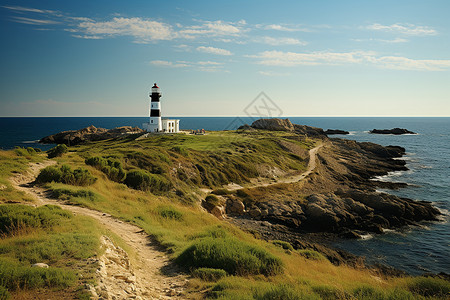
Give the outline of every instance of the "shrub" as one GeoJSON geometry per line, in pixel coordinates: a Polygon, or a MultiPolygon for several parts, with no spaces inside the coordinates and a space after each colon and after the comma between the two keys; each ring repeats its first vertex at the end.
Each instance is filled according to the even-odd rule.
{"type": "Polygon", "coordinates": [[[158,212],[160,216],[166,219],[181,220],[182,220],[183,216],[183,215],[181,212],[170,206],[163,206],[165,207],[160,207],[158,208],[158,212]]]}
{"type": "Polygon", "coordinates": [[[58,144],[58,145],[51,149],[47,151],[47,155],[49,159],[50,158],[61,157],[64,153],[68,152],[68,147],[64,144],[58,144]]]}
{"type": "Polygon", "coordinates": [[[145,191],[149,191],[153,193],[164,192],[169,191],[172,187],[171,182],[159,175],[151,174],[145,171],[141,170],[135,170],[127,173],[124,183],[128,186],[132,188],[145,191]]]}
{"type": "Polygon", "coordinates": [[[205,268],[198,268],[193,271],[192,274],[194,277],[199,278],[205,281],[217,281],[224,277],[226,277],[227,274],[225,270],[221,269],[205,268]]]}
{"type": "Polygon", "coordinates": [[[4,287],[0,285],[0,300],[6,300],[10,298],[10,295],[7,289],[4,287]]]}
{"type": "Polygon", "coordinates": [[[353,290],[353,296],[357,299],[366,300],[379,300],[377,299],[383,300],[385,299],[384,294],[380,291],[379,291],[372,287],[367,285],[361,285],[353,290]]]}
{"type": "Polygon", "coordinates": [[[92,184],[96,181],[96,178],[92,176],[88,170],[82,168],[78,168],[73,170],[67,165],[63,165],[59,168],[54,166],[49,166],[43,169],[37,177],[36,180],[37,183],[58,182],[74,185],[84,186],[92,184]]]}
{"type": "Polygon", "coordinates": [[[63,210],[58,206],[48,205],[35,208],[24,205],[0,205],[0,234],[7,235],[15,234],[18,230],[22,230],[28,228],[49,228],[59,223],[61,219],[68,219],[72,217],[71,213],[63,210]]]}
{"type": "Polygon", "coordinates": [[[291,244],[287,242],[278,240],[273,240],[272,243],[273,244],[282,248],[285,250],[289,251],[293,251],[294,250],[291,244]]]}
{"type": "Polygon", "coordinates": [[[319,286],[314,286],[313,285],[312,290],[321,297],[321,299],[327,300],[340,299],[347,299],[352,298],[343,291],[335,287],[326,285],[317,285],[319,286]]]}
{"type": "Polygon", "coordinates": [[[195,241],[177,257],[176,262],[181,265],[190,268],[199,268],[204,267],[209,268],[224,269],[228,274],[241,275],[255,274],[272,275],[282,273],[282,264],[281,260],[259,247],[250,245],[232,237],[218,238],[206,237],[195,241]]]}
{"type": "Polygon", "coordinates": [[[52,190],[52,196],[56,198],[64,200],[68,200],[72,198],[84,198],[93,201],[99,200],[99,196],[95,193],[90,190],[80,189],[82,190],[73,190],[66,188],[55,188],[53,189],[52,190]]]}
{"type": "Polygon", "coordinates": [[[432,297],[447,297],[450,293],[450,282],[439,278],[425,277],[417,277],[411,279],[407,286],[410,291],[417,294],[427,297],[431,296],[432,297]]]}
{"type": "Polygon", "coordinates": [[[323,255],[316,251],[309,249],[301,249],[296,251],[301,255],[308,259],[317,260],[324,260],[326,259],[323,255]]]}
{"type": "Polygon", "coordinates": [[[254,291],[254,298],[258,300],[288,300],[309,299],[320,299],[319,297],[313,294],[311,295],[306,294],[302,291],[298,290],[291,286],[286,284],[279,284],[277,285],[272,285],[269,289],[264,291],[258,290],[254,291]]]}
{"type": "Polygon", "coordinates": [[[116,160],[99,157],[90,157],[85,160],[85,163],[94,167],[106,174],[109,179],[116,182],[123,182],[126,176],[126,173],[123,168],[121,163],[116,160]]]}
{"type": "Polygon", "coordinates": [[[179,146],[176,146],[172,148],[173,151],[180,154],[184,156],[188,156],[189,154],[187,150],[183,147],[179,146]]]}
{"type": "Polygon", "coordinates": [[[207,197],[206,195],[205,202],[209,205],[214,206],[219,205],[220,201],[218,197],[216,195],[210,194],[207,197]]]}
{"type": "Polygon", "coordinates": [[[228,189],[221,188],[219,189],[217,189],[211,192],[212,194],[219,195],[225,195],[232,194],[232,191],[226,190],[228,189]]]}

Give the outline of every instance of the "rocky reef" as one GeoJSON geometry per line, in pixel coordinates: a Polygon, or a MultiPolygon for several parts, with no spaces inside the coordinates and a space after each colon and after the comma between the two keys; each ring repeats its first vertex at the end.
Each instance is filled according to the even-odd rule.
{"type": "Polygon", "coordinates": [[[325,132],[320,128],[303,125],[294,124],[288,119],[283,119],[273,118],[271,119],[259,119],[255,121],[250,125],[244,125],[238,128],[241,130],[250,130],[255,129],[275,131],[285,131],[294,132],[300,135],[304,135],[310,137],[322,138],[326,137],[325,132]]]}
{"type": "Polygon", "coordinates": [[[381,129],[383,130],[378,129],[374,129],[369,132],[369,133],[374,134],[391,134],[395,135],[410,134],[417,134],[417,133],[410,131],[406,129],[398,128],[395,128],[391,129],[381,129]]]}
{"type": "Polygon", "coordinates": [[[344,135],[348,135],[349,133],[348,131],[336,129],[327,129],[325,132],[326,135],[337,135],[335,134],[344,135]]]}
{"type": "Polygon", "coordinates": [[[142,133],[145,131],[137,127],[125,126],[109,129],[101,128],[97,128],[92,125],[91,126],[78,130],[65,131],[48,136],[41,139],[38,143],[49,144],[58,144],[75,145],[92,141],[97,141],[109,139],[114,138],[118,138],[126,136],[132,134],[137,134],[142,133]]]}

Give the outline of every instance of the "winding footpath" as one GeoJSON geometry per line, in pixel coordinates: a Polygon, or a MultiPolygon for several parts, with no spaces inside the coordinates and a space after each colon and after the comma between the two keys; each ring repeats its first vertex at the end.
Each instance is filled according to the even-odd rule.
{"type": "MultiPolygon", "coordinates": [[[[244,187],[246,188],[250,188],[265,187],[282,183],[292,183],[300,181],[304,179],[313,172],[317,165],[316,159],[317,157],[317,153],[321,147],[325,145],[322,143],[317,146],[309,150],[309,159],[308,163],[307,170],[301,174],[283,177],[277,178],[277,181],[260,181],[256,182],[244,187]]],[[[231,191],[236,190],[243,188],[243,186],[233,183],[231,183],[223,187],[226,189],[231,191]]],[[[210,192],[213,190],[207,189],[201,189],[206,192],[210,192]]]]}
{"type": "Polygon", "coordinates": [[[134,249],[133,257],[130,261],[127,253],[119,247],[115,246],[108,237],[102,235],[101,244],[105,251],[101,257],[94,261],[100,263],[97,272],[99,279],[99,283],[97,287],[87,286],[94,298],[109,299],[184,299],[183,294],[188,281],[187,276],[171,264],[165,253],[160,250],[146,233],[139,227],[122,221],[107,214],[87,208],[65,204],[59,200],[48,197],[45,190],[32,184],[40,170],[50,165],[56,164],[55,161],[47,160],[41,163],[32,163],[26,174],[18,174],[10,179],[16,189],[23,191],[35,198],[38,206],[50,204],[59,206],[78,215],[83,215],[93,218],[124,241],[130,249],[134,249]]]}

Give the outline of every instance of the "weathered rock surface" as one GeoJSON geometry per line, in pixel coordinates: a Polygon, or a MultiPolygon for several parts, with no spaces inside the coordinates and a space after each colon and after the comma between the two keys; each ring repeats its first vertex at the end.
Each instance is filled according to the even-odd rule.
{"type": "Polygon", "coordinates": [[[348,135],[349,133],[348,131],[336,129],[327,129],[325,132],[326,135],[333,135],[337,134],[342,135],[348,135]]]}
{"type": "Polygon", "coordinates": [[[284,119],[273,118],[269,119],[260,119],[253,122],[251,126],[247,125],[247,124],[240,127],[238,129],[249,130],[250,128],[254,129],[258,129],[274,131],[284,131],[295,132],[301,135],[312,137],[320,137],[324,138],[326,135],[323,129],[304,125],[293,124],[289,119],[284,119]]]}
{"type": "Polygon", "coordinates": [[[378,129],[374,129],[370,131],[370,133],[375,134],[392,134],[396,135],[409,134],[417,134],[414,132],[410,131],[406,129],[398,128],[395,128],[391,129],[381,129],[383,130],[378,129]]]}
{"type": "Polygon", "coordinates": [[[78,130],[65,131],[58,133],[43,138],[38,142],[46,144],[58,144],[75,145],[91,141],[97,141],[115,138],[123,137],[132,134],[142,133],[145,131],[137,127],[125,126],[109,129],[101,128],[97,128],[92,125],[91,126],[78,130]]]}

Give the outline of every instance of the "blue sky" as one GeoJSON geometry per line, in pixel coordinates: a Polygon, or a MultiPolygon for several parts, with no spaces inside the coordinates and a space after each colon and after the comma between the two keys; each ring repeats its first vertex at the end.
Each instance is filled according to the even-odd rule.
{"type": "Polygon", "coordinates": [[[163,92],[162,104],[163,114],[170,116],[228,116],[245,115],[244,109],[261,92],[265,92],[287,116],[450,116],[450,1],[131,1],[6,1],[0,5],[1,66],[0,73],[0,116],[148,116],[148,93],[153,82],[157,82],[163,92]]]}

